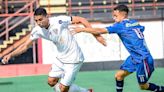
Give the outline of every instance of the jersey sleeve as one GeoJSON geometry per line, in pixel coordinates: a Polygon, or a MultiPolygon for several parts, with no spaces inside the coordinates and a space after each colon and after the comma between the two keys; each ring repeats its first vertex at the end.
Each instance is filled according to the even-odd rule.
{"type": "Polygon", "coordinates": [[[33,40],[37,40],[39,37],[39,35],[37,31],[37,28],[34,28],[30,34],[30,39],[33,40]]]}
{"type": "Polygon", "coordinates": [[[116,23],[117,24],[114,24],[111,26],[106,27],[106,29],[107,29],[109,33],[119,33],[122,29],[121,25],[116,23]]]}

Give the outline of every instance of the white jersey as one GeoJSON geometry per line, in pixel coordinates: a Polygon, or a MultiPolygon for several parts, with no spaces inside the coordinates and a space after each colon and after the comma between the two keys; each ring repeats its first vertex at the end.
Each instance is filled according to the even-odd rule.
{"type": "Polygon", "coordinates": [[[71,23],[71,17],[67,16],[60,16],[56,17],[53,17],[49,18],[49,21],[50,25],[48,29],[42,28],[38,26],[34,27],[31,33],[30,39],[35,40],[41,37],[42,38],[52,41],[56,46],[58,51],[57,58],[59,60],[64,63],[78,63],[83,61],[84,59],[82,52],[76,41],[73,36],[70,32],[69,28],[68,27],[71,23]]]}

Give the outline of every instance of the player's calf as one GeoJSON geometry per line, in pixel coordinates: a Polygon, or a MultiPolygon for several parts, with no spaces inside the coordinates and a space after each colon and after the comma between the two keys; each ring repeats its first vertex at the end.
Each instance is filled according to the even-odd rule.
{"type": "Polygon", "coordinates": [[[68,92],[69,88],[69,86],[66,86],[60,83],[59,87],[61,92],[68,92]]]}
{"type": "Polygon", "coordinates": [[[156,92],[164,92],[164,86],[159,86],[153,83],[148,83],[148,88],[145,90],[148,90],[156,92]]]}
{"type": "Polygon", "coordinates": [[[139,85],[141,90],[147,90],[149,86],[149,84],[145,83],[146,84],[141,84],[139,85]]]}

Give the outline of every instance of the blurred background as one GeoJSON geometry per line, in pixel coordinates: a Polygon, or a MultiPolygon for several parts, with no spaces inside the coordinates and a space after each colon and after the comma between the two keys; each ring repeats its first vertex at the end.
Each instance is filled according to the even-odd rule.
{"type": "MultiPolygon", "coordinates": [[[[130,11],[129,14],[129,18],[131,18],[139,20],[140,24],[145,26],[145,32],[144,32],[148,47],[153,56],[155,60],[155,67],[164,68],[164,0],[0,0],[0,58],[12,51],[18,46],[23,43],[24,43],[27,37],[32,29],[35,25],[33,18],[33,11],[38,7],[44,7],[47,11],[50,17],[53,16],[63,15],[74,16],[79,16],[87,18],[89,20],[93,27],[105,27],[111,25],[114,21],[112,20],[111,11],[115,6],[120,4],[124,4],[128,6],[130,11]]],[[[81,33],[74,35],[81,48],[84,53],[85,58],[85,62],[80,71],[92,71],[117,70],[122,62],[129,55],[122,44],[117,35],[109,35],[107,34],[103,35],[107,42],[108,46],[106,47],[102,46],[101,44],[97,42],[93,36],[87,33],[81,33]]],[[[47,74],[51,64],[55,62],[56,50],[52,43],[48,41],[43,39],[39,39],[29,48],[27,52],[11,59],[8,65],[0,66],[0,77],[7,77],[33,75],[47,74]]]]}

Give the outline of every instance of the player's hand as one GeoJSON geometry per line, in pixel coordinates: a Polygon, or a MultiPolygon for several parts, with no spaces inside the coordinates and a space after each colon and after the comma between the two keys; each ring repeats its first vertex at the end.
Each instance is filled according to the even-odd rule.
{"type": "Polygon", "coordinates": [[[106,40],[100,35],[94,35],[98,42],[100,42],[102,45],[107,46],[106,40]]]}
{"type": "Polygon", "coordinates": [[[9,55],[5,55],[2,60],[1,62],[4,64],[7,64],[11,57],[11,54],[7,54],[9,55]]]}

